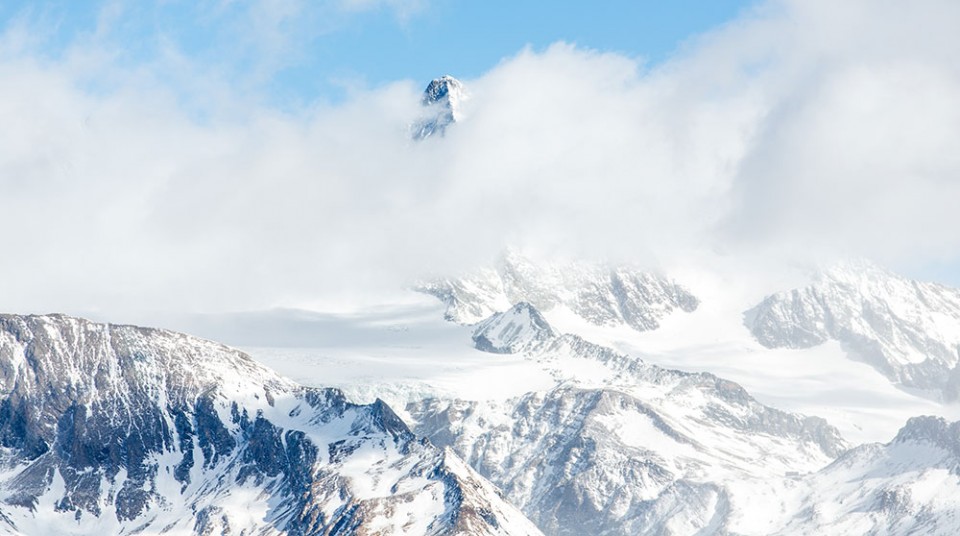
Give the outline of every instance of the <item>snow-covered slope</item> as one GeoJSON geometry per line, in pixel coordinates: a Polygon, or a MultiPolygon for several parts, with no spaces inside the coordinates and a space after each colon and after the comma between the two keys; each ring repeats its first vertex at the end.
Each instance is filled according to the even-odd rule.
{"type": "Polygon", "coordinates": [[[522,303],[477,325],[474,337],[477,347],[485,351],[519,353],[553,371],[558,381],[556,387],[504,400],[474,400],[428,399],[407,405],[406,411],[416,421],[415,430],[440,445],[449,446],[496,485],[548,534],[637,534],[715,532],[725,526],[732,511],[748,507],[752,493],[732,493],[727,482],[761,482],[795,472],[809,472],[821,468],[846,447],[836,430],[820,418],[795,416],[758,404],[740,386],[708,374],[692,374],[663,369],[590,343],[573,334],[558,335],[530,304],[522,303]],[[607,372],[592,374],[601,381],[588,382],[570,370],[592,366],[607,372]]]}
{"type": "Polygon", "coordinates": [[[425,90],[420,104],[425,108],[425,115],[414,124],[412,135],[415,140],[422,140],[434,136],[443,136],[448,126],[462,119],[462,103],[467,97],[467,93],[462,83],[448,74],[430,82],[425,90]]]}
{"type": "Polygon", "coordinates": [[[354,405],[337,390],[304,388],[282,378],[241,353],[218,344],[167,331],[93,323],[67,316],[0,316],[0,532],[15,534],[122,534],[145,533],[194,534],[539,534],[535,527],[500,497],[496,489],[450,453],[415,437],[386,404],[354,405]]]}
{"type": "MultiPolygon", "coordinates": [[[[613,287],[582,282],[611,281],[604,273],[580,269],[600,264],[511,262],[508,256],[497,269],[477,271],[478,276],[436,282],[421,289],[443,300],[395,315],[385,309],[331,319],[321,347],[296,349],[256,349],[256,354],[309,384],[335,383],[360,401],[385,396],[417,432],[454,451],[495,484],[548,534],[789,534],[912,533],[952,534],[952,481],[940,478],[950,459],[930,469],[930,449],[911,441],[854,448],[849,455],[835,429],[823,421],[770,407],[836,419],[859,441],[888,440],[909,416],[929,413],[952,415],[955,407],[894,386],[875,366],[846,358],[850,344],[831,334],[817,346],[772,348],[759,342],[746,311],[778,283],[759,290],[750,275],[705,273],[690,269],[682,274],[698,304],[688,312],[674,304],[656,318],[656,329],[638,329],[617,317],[606,323],[576,307],[578,294],[584,306],[609,300],[612,292],[583,292],[613,287]],[[909,505],[885,511],[876,507],[914,480],[937,490],[934,497],[911,487],[909,505]],[[355,340],[328,341],[344,333],[343,326],[364,328],[355,340]],[[837,455],[860,464],[843,473],[832,462],[837,455]],[[859,458],[857,452],[879,453],[876,462],[859,458]],[[512,303],[508,288],[522,289],[512,303]],[[442,315],[458,322],[438,322],[442,315]]],[[[894,282],[858,286],[841,278],[880,280],[872,266],[847,265],[848,276],[832,275],[843,305],[827,304],[896,342],[896,330],[867,322],[854,304],[861,295],[887,303],[893,325],[909,318],[916,331],[935,333],[938,340],[949,340],[951,320],[933,312],[951,311],[951,289],[910,282],[879,270],[894,282]],[[890,303],[911,302],[930,308],[912,317],[890,303]],[[860,294],[843,295],[853,286],[860,294]]],[[[794,321],[786,314],[783,328],[788,330],[794,321]]]]}
{"type": "Polygon", "coordinates": [[[885,444],[871,443],[852,449],[826,468],[805,478],[780,484],[754,514],[751,524],[755,527],[765,526],[763,534],[832,534],[947,535],[960,534],[960,422],[949,423],[942,419],[931,417],[911,418],[892,442],[885,444]]]}
{"type": "Polygon", "coordinates": [[[840,342],[852,357],[870,364],[894,382],[907,387],[942,392],[946,399],[955,400],[960,392],[960,372],[955,371],[960,353],[960,291],[942,285],[909,280],[864,261],[842,264],[822,273],[810,286],[772,295],[745,314],[745,322],[759,342],[769,347],[810,348],[832,339],[840,342]]]}
{"type": "Polygon", "coordinates": [[[547,342],[555,338],[556,334],[544,318],[541,313],[528,303],[521,302],[502,313],[496,313],[489,318],[479,323],[471,336],[478,350],[496,353],[516,353],[535,344],[547,342]]]}
{"type": "Polygon", "coordinates": [[[420,285],[417,289],[441,299],[447,305],[446,318],[461,323],[472,324],[498,312],[502,312],[518,302],[526,302],[543,312],[564,308],[593,324],[603,326],[626,325],[640,331],[656,329],[661,319],[677,310],[689,312],[695,310],[699,303],[698,299],[677,283],[658,275],[622,266],[583,262],[543,263],[534,261],[515,250],[508,250],[501,258],[495,269],[481,269],[471,275],[455,279],[441,279],[420,285]]]}

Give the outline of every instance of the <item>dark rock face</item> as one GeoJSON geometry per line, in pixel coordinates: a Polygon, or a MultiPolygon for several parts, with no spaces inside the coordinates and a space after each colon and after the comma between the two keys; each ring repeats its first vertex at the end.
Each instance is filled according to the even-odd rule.
{"type": "Polygon", "coordinates": [[[434,507],[436,533],[452,533],[464,515],[457,506],[464,501],[485,501],[492,513],[477,534],[533,534],[522,529],[529,523],[496,496],[461,498],[477,491],[460,489],[470,470],[452,478],[438,476],[451,462],[443,452],[416,438],[384,402],[363,406],[348,403],[339,391],[302,388],[279,377],[242,354],[217,344],[166,331],[97,324],[61,316],[0,316],[0,462],[8,471],[3,483],[1,526],[27,533],[55,518],[71,518],[79,534],[111,529],[206,534],[244,533],[313,535],[362,533],[371,521],[383,522],[419,495],[434,507]],[[246,505],[262,512],[252,516],[223,498],[253,492],[246,505]],[[384,492],[370,491],[386,479],[395,483],[384,492]],[[373,466],[357,463],[358,451],[373,466]],[[399,500],[388,490],[405,489],[399,500]]]}

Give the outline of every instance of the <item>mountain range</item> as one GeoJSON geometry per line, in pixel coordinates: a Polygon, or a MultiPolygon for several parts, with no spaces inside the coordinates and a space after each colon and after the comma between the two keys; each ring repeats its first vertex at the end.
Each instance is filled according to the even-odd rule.
{"type": "MultiPolygon", "coordinates": [[[[954,531],[960,425],[933,416],[911,418],[887,443],[853,444],[826,419],[779,410],[757,399],[738,383],[706,372],[688,372],[658,365],[645,357],[589,340],[596,332],[573,333],[552,324],[550,316],[579,318],[581,325],[646,335],[709,304],[676,281],[632,268],[590,264],[543,266],[512,252],[482,280],[496,292],[465,292],[478,286],[476,274],[419,285],[437,303],[435,315],[462,348],[462,366],[507,366],[523,372],[506,391],[492,384],[444,389],[398,377],[342,381],[327,367],[309,367],[297,383],[282,377],[239,350],[172,331],[98,323],[60,315],[0,315],[0,466],[0,532],[12,534],[70,533],[271,534],[844,534],[849,533],[948,534],[954,531]],[[532,298],[549,308],[546,313],[527,300],[496,310],[510,297],[532,298]],[[459,314],[490,309],[495,312],[476,322],[459,314]],[[582,306],[590,298],[607,305],[597,308],[582,306]],[[384,399],[359,400],[381,390],[384,399]],[[629,300],[619,282],[630,281],[629,300]],[[328,379],[340,388],[321,388],[328,379]]],[[[810,287],[774,293],[741,313],[741,323],[761,347],[792,344],[796,353],[850,334],[875,343],[851,346],[846,357],[884,372],[880,359],[921,354],[935,343],[948,346],[950,330],[925,329],[931,318],[948,326],[953,289],[908,280],[859,260],[814,275],[810,287]],[[857,321],[856,310],[877,306],[886,302],[887,322],[857,321]],[[927,333],[919,340],[899,333],[927,333]],[[835,323],[810,320],[814,313],[835,323]]],[[[271,362],[270,349],[250,350],[256,358],[271,362]]],[[[409,336],[405,325],[391,325],[390,334],[409,336]]],[[[413,346],[411,355],[430,355],[423,347],[413,346]]],[[[903,385],[901,376],[890,375],[891,385],[903,385]]],[[[940,398],[942,390],[917,395],[940,398]]],[[[456,361],[456,353],[433,357],[456,361]]]]}
{"type": "Polygon", "coordinates": [[[416,437],[384,402],[357,406],[337,390],[305,388],[276,375],[244,354],[218,344],[167,331],[94,323],[67,316],[0,316],[0,366],[3,394],[0,404],[1,485],[0,532],[12,534],[303,534],[539,534],[538,530],[500,496],[497,490],[450,452],[416,437]]]}
{"type": "MultiPolygon", "coordinates": [[[[748,272],[721,273],[715,266],[671,273],[639,265],[587,260],[536,259],[513,247],[485,267],[421,280],[398,302],[373,309],[324,312],[281,310],[167,319],[193,334],[58,315],[0,315],[0,534],[347,535],[583,535],[960,534],[960,290],[904,277],[865,260],[845,261],[804,275],[802,284],[771,288],[748,272]]],[[[447,75],[428,84],[411,135],[418,143],[439,143],[464,119],[465,85],[447,75]]]]}

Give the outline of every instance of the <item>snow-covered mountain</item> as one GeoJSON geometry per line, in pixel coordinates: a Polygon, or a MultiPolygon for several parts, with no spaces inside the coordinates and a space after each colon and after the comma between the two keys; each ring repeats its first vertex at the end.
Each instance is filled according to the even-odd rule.
{"type": "Polygon", "coordinates": [[[473,467],[503,489],[507,498],[517,505],[547,534],[688,534],[721,532],[733,514],[749,508],[751,483],[817,470],[844,450],[845,442],[823,419],[791,415],[759,404],[738,385],[708,374],[693,374],[663,369],[588,342],[575,335],[557,333],[531,304],[521,303],[478,324],[473,336],[477,349],[498,353],[518,353],[554,371],[558,381],[553,388],[503,400],[427,399],[407,405],[406,411],[416,421],[415,430],[436,444],[451,447],[473,467]],[[584,367],[602,369],[607,375],[591,386],[569,371],[584,367]],[[737,491],[727,485],[739,481],[737,491]]]}
{"type": "Polygon", "coordinates": [[[418,290],[435,296],[447,304],[446,317],[455,322],[472,324],[498,312],[502,312],[518,302],[526,302],[543,312],[559,309],[567,310],[593,324],[600,326],[626,325],[639,331],[656,329],[663,318],[674,311],[690,312],[697,308],[699,300],[683,287],[665,277],[624,266],[613,266],[603,263],[581,262],[563,262],[549,263],[537,262],[512,249],[503,255],[495,268],[479,270],[467,276],[451,279],[438,279],[418,286],[418,290]]]}
{"type": "Polygon", "coordinates": [[[341,534],[540,534],[537,529],[501,497],[496,489],[451,453],[416,437],[385,403],[352,405],[339,390],[305,388],[277,375],[244,354],[221,345],[168,331],[95,323],[59,315],[27,316],[1,315],[0,326],[0,533],[19,534],[341,534]]]}
{"type": "Polygon", "coordinates": [[[771,295],[745,314],[745,322],[759,342],[768,347],[809,348],[831,339],[839,341],[853,358],[869,363],[895,383],[908,387],[941,392],[947,400],[956,400],[960,394],[960,373],[956,369],[960,353],[960,290],[937,284],[909,280],[865,261],[844,263],[821,273],[809,286],[771,295]]]}
{"type": "Polygon", "coordinates": [[[516,353],[540,343],[547,343],[555,338],[557,334],[538,310],[526,302],[522,302],[502,313],[496,313],[478,324],[472,336],[474,343],[479,350],[497,353],[516,353]]]}
{"type": "Polygon", "coordinates": [[[415,140],[422,140],[434,136],[442,136],[448,126],[462,119],[462,103],[467,97],[467,93],[462,83],[455,78],[447,75],[430,81],[422,96],[421,104],[425,109],[423,117],[414,124],[412,135],[415,140]]]}
{"type": "Polygon", "coordinates": [[[288,349],[251,348],[254,354],[308,385],[336,385],[358,402],[386,398],[415,433],[448,450],[493,484],[546,534],[848,534],[852,533],[953,534],[954,457],[948,440],[960,427],[935,418],[913,419],[890,445],[868,444],[852,449],[832,425],[836,417],[860,441],[890,438],[910,415],[950,413],[950,405],[893,386],[879,366],[845,358],[853,348],[846,336],[853,332],[871,337],[921,363],[927,350],[911,334],[923,334],[949,348],[956,291],[937,285],[912,282],[865,263],[848,263],[823,274],[807,288],[771,296],[759,306],[753,279],[727,280],[686,272],[683,279],[695,283],[696,295],[664,277],[598,263],[536,263],[511,250],[494,269],[422,285],[414,306],[337,315],[297,316],[297,325],[314,332],[321,347],[288,349]],[[880,320],[866,310],[884,311],[880,320]]]}
{"type": "Polygon", "coordinates": [[[758,501],[753,524],[766,527],[766,534],[833,534],[950,535],[960,533],[960,422],[949,423],[938,417],[917,417],[909,420],[893,441],[886,444],[871,443],[852,449],[825,468],[804,478],[775,485],[764,501],[758,501]]]}

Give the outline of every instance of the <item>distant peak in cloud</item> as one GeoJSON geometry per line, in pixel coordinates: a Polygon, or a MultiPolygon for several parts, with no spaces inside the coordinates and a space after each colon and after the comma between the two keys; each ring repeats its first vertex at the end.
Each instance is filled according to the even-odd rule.
{"type": "Polygon", "coordinates": [[[459,80],[449,75],[445,75],[431,81],[428,85],[424,92],[422,103],[426,106],[438,103],[443,103],[449,106],[458,101],[464,91],[464,86],[459,80]]]}
{"type": "Polygon", "coordinates": [[[448,74],[431,81],[425,89],[420,103],[429,110],[428,115],[415,124],[413,135],[414,139],[421,140],[432,136],[436,134],[443,135],[448,125],[462,120],[461,104],[468,96],[464,86],[460,81],[448,74]]]}

